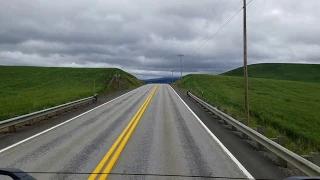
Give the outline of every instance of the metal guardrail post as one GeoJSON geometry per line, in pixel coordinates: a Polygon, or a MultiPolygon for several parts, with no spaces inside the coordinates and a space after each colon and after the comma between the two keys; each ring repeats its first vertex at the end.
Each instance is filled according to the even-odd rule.
{"type": "MultiPolygon", "coordinates": [[[[264,135],[264,130],[263,126],[257,126],[257,132],[261,134],[262,135],[264,135]]],[[[260,144],[257,142],[256,141],[257,149],[260,151],[264,150],[264,147],[260,144]]]]}
{"type": "Polygon", "coordinates": [[[309,161],[312,161],[312,159],[310,155],[302,155],[302,157],[309,161]]]}
{"type": "Polygon", "coordinates": [[[310,153],[311,159],[311,161],[315,164],[319,166],[320,166],[320,154],[317,152],[312,152],[310,153]]]}
{"type": "Polygon", "coordinates": [[[8,131],[12,133],[12,132],[16,132],[16,129],[15,125],[10,126],[8,127],[8,131]]]}
{"type": "MultiPolygon", "coordinates": [[[[244,132],[240,130],[240,132],[239,130],[241,138],[246,139],[248,139],[248,135],[244,132]]],[[[240,122],[241,123],[245,125],[247,125],[243,123],[247,121],[245,119],[241,119],[240,122]]]]}
{"type": "MultiPolygon", "coordinates": [[[[283,167],[287,167],[287,163],[284,159],[279,156],[278,155],[278,160],[279,166],[283,167]]],[[[277,138],[278,140],[278,144],[282,145],[281,146],[285,147],[285,136],[278,136],[277,138]]]]}

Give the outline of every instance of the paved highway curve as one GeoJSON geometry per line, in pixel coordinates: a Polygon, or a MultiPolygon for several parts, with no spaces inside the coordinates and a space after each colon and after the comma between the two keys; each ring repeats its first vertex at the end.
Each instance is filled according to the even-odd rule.
{"type": "Polygon", "coordinates": [[[143,86],[113,100],[42,133],[35,136],[24,142],[11,146],[0,151],[0,166],[20,169],[27,172],[36,172],[29,174],[38,179],[158,179],[202,179],[197,177],[161,176],[157,175],[209,176],[214,177],[249,178],[253,178],[244,168],[204,125],[169,85],[155,85],[151,84],[143,86]]]}

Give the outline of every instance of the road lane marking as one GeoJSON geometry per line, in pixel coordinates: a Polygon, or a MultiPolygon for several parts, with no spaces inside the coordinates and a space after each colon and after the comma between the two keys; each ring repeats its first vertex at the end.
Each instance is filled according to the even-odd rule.
{"type": "MultiPolygon", "coordinates": [[[[114,154],[110,161],[107,165],[103,173],[109,173],[111,170],[121,152],[129,138],[137,124],[141,117],[147,106],[151,100],[152,97],[156,90],[157,86],[158,85],[156,85],[143,103],[130,121],[128,125],[126,127],[122,132],[115,142],[108,151],[89,177],[88,180],[94,180],[97,176],[98,174],[105,165],[105,164],[109,159],[112,154],[117,147],[119,147],[118,148],[114,154]],[[128,131],[129,127],[130,129],[128,133],[128,131]],[[119,145],[120,141],[122,143],[119,145]]],[[[107,174],[103,174],[99,179],[105,179],[107,178],[107,174]]]]}
{"type": "Polygon", "coordinates": [[[201,120],[191,109],[183,100],[169,84],[170,87],[177,96],[187,108],[191,113],[198,121],[202,126],[216,142],[220,145],[223,150],[231,159],[238,167],[248,179],[250,179],[254,180],[254,178],[245,168],[233,155],[221,142],[210,130],[201,120]]]}
{"type": "Polygon", "coordinates": [[[133,125],[130,129],[130,130],[127,134],[124,139],[119,146],[117,150],[108,164],[104,170],[103,173],[99,179],[100,180],[105,180],[112,169],[113,165],[114,165],[123,149],[131,135],[141,118],[151,99],[154,94],[157,87],[156,85],[154,92],[153,90],[151,97],[145,105],[143,109],[140,113],[133,125]]]}
{"type": "Polygon", "coordinates": [[[50,131],[59,127],[76,119],[84,115],[101,107],[118,99],[131,93],[135,91],[139,91],[137,90],[140,89],[146,86],[142,86],[138,88],[128,92],[107,102],[96,107],[85,112],[70,119],[52,127],[36,134],[18,142],[14,144],[0,150],[0,153],[2,153],[21,144],[26,142],[37,137],[50,131]]]}

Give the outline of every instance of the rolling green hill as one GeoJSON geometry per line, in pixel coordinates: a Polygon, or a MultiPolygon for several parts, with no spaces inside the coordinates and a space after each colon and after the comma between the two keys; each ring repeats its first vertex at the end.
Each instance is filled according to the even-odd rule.
{"type": "MultiPolygon", "coordinates": [[[[315,82],[320,83],[320,64],[297,64],[275,63],[264,63],[262,64],[257,64],[249,65],[248,68],[248,76],[250,77],[261,78],[271,79],[288,80],[294,81],[315,82]]],[[[243,67],[241,67],[236,69],[226,72],[220,75],[235,76],[243,76],[243,67]]]]}
{"type": "Polygon", "coordinates": [[[28,67],[6,66],[0,66],[0,120],[6,119],[50,107],[82,98],[90,96],[94,93],[105,94],[113,92],[117,90],[113,82],[106,88],[115,73],[121,73],[120,89],[125,89],[143,84],[133,76],[119,69],[113,68],[70,68],[48,67],[28,67]],[[95,89],[94,86],[94,79],[95,81],[95,89]]]}
{"type": "MultiPolygon", "coordinates": [[[[253,78],[249,78],[249,106],[251,119],[250,120],[249,126],[253,127],[260,124],[266,127],[265,131],[268,137],[274,137],[280,134],[286,135],[289,139],[288,148],[298,153],[301,153],[320,150],[320,135],[319,131],[320,127],[320,83],[312,83],[280,80],[253,78]]],[[[229,114],[236,113],[240,119],[244,118],[243,107],[243,77],[238,77],[215,75],[187,75],[180,80],[174,83],[178,87],[192,92],[201,97],[203,91],[203,98],[211,103],[227,109],[229,114]]]]}

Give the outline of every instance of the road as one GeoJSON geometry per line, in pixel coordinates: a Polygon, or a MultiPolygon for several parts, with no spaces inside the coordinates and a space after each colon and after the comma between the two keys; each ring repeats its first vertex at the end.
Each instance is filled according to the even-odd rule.
{"type": "Polygon", "coordinates": [[[77,117],[70,120],[46,132],[18,145],[0,151],[0,161],[1,167],[18,168],[29,173],[37,179],[159,179],[202,179],[198,177],[187,178],[182,176],[201,176],[243,178],[252,177],[241,165],[201,122],[169,85],[155,85],[151,84],[143,86],[77,117]],[[181,176],[161,176],[159,175],[183,175],[181,176]],[[91,174],[93,173],[106,173],[104,174],[91,174]]]}

